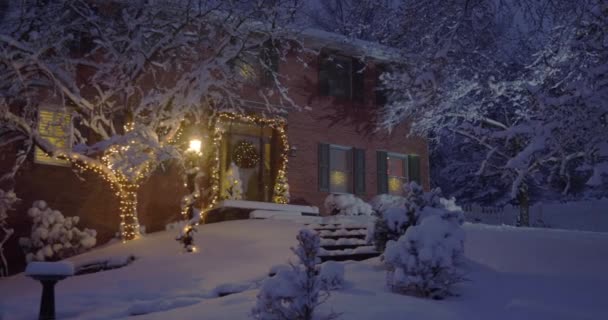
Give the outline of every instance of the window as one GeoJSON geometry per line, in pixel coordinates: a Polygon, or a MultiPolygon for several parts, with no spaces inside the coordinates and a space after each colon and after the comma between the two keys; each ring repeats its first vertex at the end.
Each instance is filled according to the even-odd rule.
{"type": "Polygon", "coordinates": [[[352,170],[351,166],[352,162],[352,153],[350,152],[350,148],[330,145],[330,159],[329,163],[330,171],[330,184],[329,191],[335,193],[350,193],[352,189],[352,170]]]}
{"type": "Polygon", "coordinates": [[[320,95],[325,96],[362,101],[364,92],[363,83],[363,76],[365,67],[363,63],[356,59],[351,58],[334,54],[322,54],[319,69],[319,73],[320,95]]]}
{"type": "Polygon", "coordinates": [[[319,190],[334,193],[346,193],[365,194],[365,150],[349,147],[325,144],[319,144],[319,190]]]}
{"type": "MultiPolygon", "coordinates": [[[[71,149],[72,143],[71,139],[72,131],[72,123],[71,116],[67,113],[61,111],[42,109],[39,111],[38,124],[38,131],[41,137],[43,137],[56,147],[63,149],[71,149]]],[[[69,166],[69,161],[61,159],[52,158],[40,149],[36,147],[34,158],[35,162],[42,164],[52,165],[69,166]]]]}
{"type": "Polygon", "coordinates": [[[388,188],[388,193],[395,195],[401,195],[403,192],[403,185],[408,182],[407,165],[408,156],[404,155],[392,153],[387,153],[387,166],[388,188]]]}
{"type": "Polygon", "coordinates": [[[413,181],[420,183],[420,156],[410,154],[410,155],[394,153],[390,153],[385,151],[377,151],[377,190],[378,194],[389,194],[399,195],[403,194],[403,184],[413,181]]]}
{"type": "Polygon", "coordinates": [[[262,48],[261,53],[262,68],[261,77],[260,81],[262,86],[271,86],[274,82],[274,77],[273,73],[278,73],[280,56],[279,52],[279,48],[270,42],[266,42],[262,48]]]}

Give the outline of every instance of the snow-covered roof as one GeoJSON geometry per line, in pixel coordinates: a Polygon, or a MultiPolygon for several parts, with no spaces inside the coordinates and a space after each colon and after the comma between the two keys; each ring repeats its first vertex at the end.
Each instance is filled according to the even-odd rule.
{"type": "Polygon", "coordinates": [[[351,38],[343,35],[314,28],[307,28],[299,32],[299,36],[305,45],[319,49],[325,48],[335,50],[346,53],[353,56],[360,56],[388,62],[399,62],[404,55],[398,49],[386,46],[381,44],[363,40],[351,38]]]}

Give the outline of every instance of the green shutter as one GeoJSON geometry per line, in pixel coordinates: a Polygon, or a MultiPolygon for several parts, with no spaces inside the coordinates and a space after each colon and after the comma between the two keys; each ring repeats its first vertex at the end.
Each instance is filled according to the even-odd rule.
{"type": "Polygon", "coordinates": [[[365,189],[366,185],[365,178],[365,149],[356,149],[356,147],[353,151],[353,164],[354,174],[354,194],[364,194],[366,190],[365,189]]]}
{"type": "Polygon", "coordinates": [[[387,152],[383,151],[377,151],[377,190],[378,194],[384,194],[388,193],[388,186],[387,163],[387,152]]]}
{"type": "Polygon", "coordinates": [[[327,144],[318,144],[318,182],[320,191],[329,192],[329,145],[327,144]]]}
{"type": "Polygon", "coordinates": [[[408,171],[409,181],[414,181],[421,185],[420,164],[420,157],[417,155],[409,155],[408,158],[408,171]]]}
{"type": "Polygon", "coordinates": [[[318,62],[318,68],[319,96],[329,96],[329,78],[331,72],[329,68],[331,63],[328,60],[328,55],[324,53],[319,55],[318,62]]]}
{"type": "Polygon", "coordinates": [[[364,62],[363,62],[358,59],[353,59],[352,70],[352,97],[354,101],[360,102],[364,102],[365,96],[364,84],[365,66],[364,62]]]}

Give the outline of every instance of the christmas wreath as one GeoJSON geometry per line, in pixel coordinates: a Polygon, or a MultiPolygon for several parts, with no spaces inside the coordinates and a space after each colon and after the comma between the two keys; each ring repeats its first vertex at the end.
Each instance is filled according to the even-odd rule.
{"type": "Polygon", "coordinates": [[[251,168],[255,167],[258,163],[260,159],[258,152],[255,147],[251,142],[244,140],[240,140],[235,146],[233,150],[234,163],[240,168],[251,168]]]}

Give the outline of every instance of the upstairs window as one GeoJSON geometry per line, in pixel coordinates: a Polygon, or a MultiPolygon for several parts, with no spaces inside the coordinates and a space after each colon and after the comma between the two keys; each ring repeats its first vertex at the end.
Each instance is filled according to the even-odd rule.
{"type": "Polygon", "coordinates": [[[319,73],[320,96],[329,96],[344,99],[362,101],[364,96],[363,85],[365,67],[363,63],[356,59],[335,54],[322,54],[320,58],[319,73]]]}
{"type": "Polygon", "coordinates": [[[269,86],[273,84],[275,80],[274,78],[274,74],[278,74],[279,68],[280,52],[277,50],[281,50],[277,46],[272,44],[271,42],[267,42],[261,49],[260,57],[262,65],[262,70],[261,75],[260,84],[264,86],[269,86]]]}
{"type": "MultiPolygon", "coordinates": [[[[55,147],[59,149],[71,149],[72,145],[72,120],[70,114],[59,110],[40,109],[38,117],[38,124],[37,128],[40,136],[50,142],[55,147]]],[[[37,163],[49,165],[68,166],[70,165],[68,160],[54,158],[50,157],[38,147],[35,149],[34,160],[37,163]]]]}

